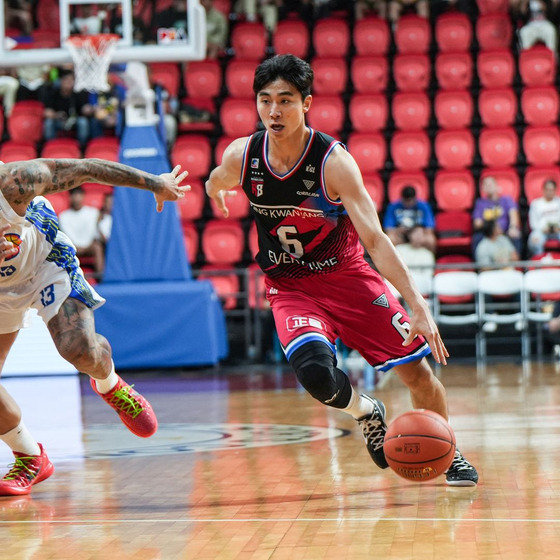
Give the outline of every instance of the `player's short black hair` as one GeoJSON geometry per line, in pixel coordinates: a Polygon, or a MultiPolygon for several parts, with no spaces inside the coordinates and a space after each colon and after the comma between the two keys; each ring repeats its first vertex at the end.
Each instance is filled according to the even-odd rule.
{"type": "Polygon", "coordinates": [[[305,61],[291,54],[277,55],[262,62],[255,71],[253,86],[253,90],[256,95],[267,85],[278,79],[284,80],[292,84],[300,93],[303,99],[310,95],[314,77],[313,71],[310,65],[305,61]]]}

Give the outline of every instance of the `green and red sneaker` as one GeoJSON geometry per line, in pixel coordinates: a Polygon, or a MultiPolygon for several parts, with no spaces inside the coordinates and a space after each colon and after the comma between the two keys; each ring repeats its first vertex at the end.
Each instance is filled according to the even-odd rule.
{"type": "Polygon", "coordinates": [[[54,467],[40,443],[38,443],[42,454],[34,456],[28,456],[22,453],[14,452],[15,460],[9,471],[0,481],[0,496],[13,496],[30,494],[32,486],[46,479],[52,475],[54,471],[54,467]]]}

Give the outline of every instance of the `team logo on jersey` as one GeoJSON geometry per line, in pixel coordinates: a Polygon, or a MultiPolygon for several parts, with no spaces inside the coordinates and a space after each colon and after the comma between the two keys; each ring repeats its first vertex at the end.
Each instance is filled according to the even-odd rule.
{"type": "Polygon", "coordinates": [[[315,181],[305,180],[303,180],[303,182],[307,189],[310,190],[313,186],[315,183],[315,181]]]}
{"type": "Polygon", "coordinates": [[[251,181],[252,193],[254,196],[258,197],[262,196],[263,192],[263,187],[264,181],[262,178],[256,177],[251,177],[251,181]]]}
{"type": "Polygon", "coordinates": [[[379,296],[373,301],[372,302],[373,305],[377,305],[382,307],[389,308],[389,303],[387,297],[385,293],[384,293],[379,296]]]}
{"type": "Polygon", "coordinates": [[[15,246],[17,247],[17,252],[13,255],[12,256],[5,259],[5,262],[14,258],[19,254],[20,250],[20,246],[22,242],[21,238],[18,234],[14,233],[6,233],[4,236],[6,240],[10,242],[15,246]]]}
{"type": "Polygon", "coordinates": [[[315,167],[309,164],[305,167],[306,172],[315,173],[315,167]]]}
{"type": "Polygon", "coordinates": [[[326,326],[322,321],[318,319],[313,317],[295,316],[291,316],[286,319],[286,326],[289,331],[294,331],[306,327],[311,327],[323,330],[326,330],[326,326]]]}
{"type": "Polygon", "coordinates": [[[259,158],[252,158],[251,161],[251,168],[255,169],[259,167],[259,158]]]}

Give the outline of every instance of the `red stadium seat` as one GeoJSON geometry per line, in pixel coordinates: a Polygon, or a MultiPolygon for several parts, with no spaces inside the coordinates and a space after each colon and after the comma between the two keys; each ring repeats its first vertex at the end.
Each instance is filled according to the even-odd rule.
{"type": "Polygon", "coordinates": [[[189,178],[206,178],[209,173],[212,153],[209,137],[197,134],[178,135],[171,152],[171,160],[172,166],[181,165],[183,169],[188,170],[189,174],[189,178]]]}
{"type": "Polygon", "coordinates": [[[398,20],[394,34],[394,38],[398,52],[404,54],[424,54],[428,52],[431,40],[431,29],[429,19],[411,14],[409,15],[404,15],[398,20]]]}
{"type": "Polygon", "coordinates": [[[438,17],[435,24],[435,36],[439,52],[465,52],[469,50],[472,40],[472,25],[467,15],[459,12],[445,13],[438,17]]]}
{"type": "Polygon", "coordinates": [[[231,32],[231,45],[236,59],[240,59],[260,61],[264,58],[266,53],[267,39],[266,29],[261,22],[239,22],[233,28],[231,32]]]}
{"type": "Polygon", "coordinates": [[[315,56],[324,57],[344,57],[348,53],[350,42],[350,32],[348,24],[345,20],[338,18],[328,18],[318,20],[315,24],[312,31],[312,41],[315,53],[315,56]]]}
{"type": "Polygon", "coordinates": [[[353,132],[376,132],[385,128],[387,123],[388,113],[388,106],[387,97],[383,94],[354,94],[351,98],[349,104],[349,116],[353,132]]]}
{"type": "Polygon", "coordinates": [[[34,30],[31,32],[32,44],[33,48],[45,48],[49,49],[56,48],[60,48],[60,31],[57,29],[43,29],[39,28],[34,30]]]}
{"type": "Polygon", "coordinates": [[[204,186],[201,180],[189,178],[188,183],[191,187],[191,190],[187,193],[185,197],[178,199],[177,202],[181,222],[191,222],[199,219],[203,217],[203,213],[206,197],[204,186]]]}
{"type": "Polygon", "coordinates": [[[362,174],[367,175],[373,174],[384,168],[386,162],[387,150],[385,139],[381,133],[361,133],[357,132],[349,135],[347,145],[349,153],[353,156],[361,170],[362,174]]]}
{"type": "Polygon", "coordinates": [[[225,71],[225,83],[229,97],[237,98],[254,99],[253,86],[254,73],[258,63],[253,60],[242,60],[232,59],[227,65],[225,71]]]}
{"type": "MultiPolygon", "coordinates": [[[[435,215],[435,231],[437,238],[437,252],[439,256],[443,253],[455,252],[459,251],[470,255],[472,243],[472,220],[470,212],[466,211],[445,211],[439,212],[435,215]]],[[[440,258],[436,261],[441,264],[442,262],[440,258]]],[[[464,261],[455,261],[459,263],[464,261]]]]}
{"type": "Polygon", "coordinates": [[[430,82],[431,72],[430,60],[427,55],[420,54],[416,55],[412,54],[398,54],[394,57],[393,68],[393,74],[398,91],[414,92],[427,90],[430,82]]]}
{"type": "Polygon", "coordinates": [[[247,136],[255,132],[257,124],[258,117],[253,99],[245,99],[227,98],[223,100],[220,109],[220,121],[224,134],[231,137],[247,136]]]}
{"type": "Polygon", "coordinates": [[[188,96],[195,99],[202,98],[204,99],[217,97],[220,93],[222,85],[222,71],[218,60],[207,59],[200,61],[191,61],[186,64],[183,79],[188,96]]]}
{"type": "Polygon", "coordinates": [[[421,130],[427,128],[431,117],[431,103],[427,94],[423,92],[398,92],[393,96],[392,107],[392,114],[396,128],[400,130],[421,130]]]}
{"type": "Polygon", "coordinates": [[[524,193],[528,204],[530,204],[534,199],[542,196],[543,192],[543,185],[546,180],[551,179],[555,181],[557,185],[560,184],[560,167],[556,166],[551,166],[537,167],[531,166],[527,168],[524,179],[524,193]]]}
{"type": "Polygon", "coordinates": [[[387,59],[381,56],[359,56],[352,59],[350,70],[352,83],[356,93],[378,93],[386,90],[388,82],[389,69],[387,59]]]}
{"type": "Polygon", "coordinates": [[[524,88],[521,95],[521,109],[525,121],[527,125],[544,126],[553,124],[558,121],[559,111],[559,98],[557,90],[554,86],[545,86],[541,87],[532,87],[524,88]]]}
{"type": "Polygon", "coordinates": [[[215,146],[214,151],[214,160],[216,165],[220,165],[222,161],[223,154],[225,150],[235,139],[235,137],[221,136],[218,140],[215,146]]]}
{"type": "Polygon", "coordinates": [[[248,266],[248,304],[251,309],[268,309],[269,305],[266,299],[265,275],[261,270],[258,264],[254,263],[248,266]]]}
{"type": "Polygon", "coordinates": [[[347,64],[344,58],[330,58],[315,57],[311,63],[314,74],[313,93],[316,95],[341,95],[346,89],[348,75],[347,64]]]}
{"type": "Polygon", "coordinates": [[[70,204],[68,192],[64,191],[65,192],[57,192],[46,195],[46,197],[52,205],[55,212],[58,215],[65,210],[69,208],[70,204]]]}
{"type": "Polygon", "coordinates": [[[201,237],[201,244],[206,264],[234,265],[242,260],[245,242],[245,238],[241,222],[237,220],[223,219],[214,219],[207,222],[204,227],[201,237]]]}
{"type": "Polygon", "coordinates": [[[481,15],[492,13],[505,13],[507,14],[510,8],[510,4],[509,0],[475,0],[480,13],[481,15]]]}
{"type": "Polygon", "coordinates": [[[336,137],[339,135],[344,126],[345,114],[345,105],[340,96],[317,96],[313,98],[310,110],[307,114],[307,122],[311,127],[336,137]]]}
{"type": "Polygon", "coordinates": [[[530,126],[525,128],[523,135],[523,147],[528,164],[536,166],[548,166],[556,164],[560,159],[560,132],[557,126],[539,127],[534,127],[530,126]]]}
{"type": "Polygon", "coordinates": [[[41,102],[29,100],[31,101],[20,101],[15,103],[10,116],[7,121],[7,129],[11,140],[15,141],[30,142],[38,142],[43,136],[43,115],[44,107],[41,102]]]}
{"type": "Polygon", "coordinates": [[[353,33],[353,42],[357,56],[374,56],[385,55],[389,48],[391,37],[391,33],[387,21],[383,19],[375,17],[367,17],[357,21],[354,26],[353,33]]]}
{"type": "Polygon", "coordinates": [[[29,142],[8,140],[4,142],[0,143],[0,161],[7,163],[19,161],[23,161],[38,158],[37,149],[34,143],[29,142]]]}
{"type": "Polygon", "coordinates": [[[119,155],[120,143],[118,137],[109,137],[102,136],[89,140],[85,148],[84,157],[89,158],[98,158],[110,161],[117,162],[119,161],[119,155]]]}
{"type": "Polygon", "coordinates": [[[389,202],[394,202],[400,200],[402,191],[405,186],[413,186],[416,191],[417,198],[421,200],[428,201],[430,196],[428,178],[423,172],[395,171],[390,176],[388,184],[388,196],[389,202]]]}
{"type": "MultiPolygon", "coordinates": [[[[250,202],[240,186],[239,186],[234,189],[225,195],[225,202],[229,212],[228,219],[241,219],[249,217],[250,207],[250,202]]],[[[223,214],[217,207],[215,201],[211,198],[210,205],[214,218],[223,218],[223,214]]]]}
{"type": "Polygon", "coordinates": [[[553,85],[556,77],[556,58],[554,53],[549,49],[543,45],[536,45],[529,49],[522,50],[519,55],[519,72],[523,83],[526,87],[553,85]]]}
{"type": "Polygon", "coordinates": [[[309,32],[308,28],[305,22],[301,20],[282,20],[278,22],[275,32],[272,37],[272,45],[275,53],[280,55],[283,54],[292,54],[302,59],[306,59],[308,54],[310,41],[309,32]]]}
{"type": "Polygon", "coordinates": [[[445,169],[460,169],[468,167],[472,164],[475,153],[475,143],[473,135],[470,129],[463,129],[461,130],[442,130],[437,133],[435,138],[434,147],[437,160],[439,166],[445,169]]]}
{"type": "Polygon", "coordinates": [[[256,224],[254,221],[252,221],[248,231],[247,238],[247,242],[249,249],[251,255],[254,260],[259,250],[258,241],[258,236],[256,224]]]}
{"type": "Polygon", "coordinates": [[[240,285],[239,278],[232,267],[219,264],[217,265],[205,265],[201,268],[201,272],[198,276],[198,280],[206,280],[210,281],[225,310],[231,310],[236,308],[240,291],[240,285]]]}
{"type": "Polygon", "coordinates": [[[105,185],[94,183],[87,183],[81,186],[84,188],[84,205],[91,206],[98,209],[102,208],[106,194],[113,191],[113,187],[105,185]],[[110,191],[106,188],[109,187],[110,191]]]}
{"type": "Polygon", "coordinates": [[[364,175],[363,178],[364,185],[375,205],[378,212],[381,212],[384,206],[385,198],[385,192],[384,188],[383,181],[379,174],[370,174],[368,175],[364,175]]]}
{"type": "Polygon", "coordinates": [[[397,131],[392,137],[390,151],[396,169],[408,171],[418,171],[428,166],[431,152],[430,141],[427,133],[423,131],[397,131]]]}
{"type": "Polygon", "coordinates": [[[79,142],[75,139],[71,138],[56,138],[46,141],[42,149],[41,156],[43,158],[75,158],[73,159],[81,158],[82,154],[79,142]]]}
{"type": "Polygon", "coordinates": [[[470,91],[464,90],[459,91],[437,91],[434,101],[434,109],[439,128],[450,129],[462,129],[470,126],[474,112],[472,96],[470,91]]]}
{"type": "Polygon", "coordinates": [[[495,167],[500,168],[514,166],[517,160],[519,145],[517,134],[513,128],[503,128],[497,129],[487,128],[482,130],[479,136],[479,151],[484,165],[490,167],[495,167]]]}
{"type": "Polygon", "coordinates": [[[507,88],[502,89],[484,89],[479,93],[478,106],[482,124],[489,127],[507,127],[514,123],[517,112],[517,98],[513,89],[507,88]]]}
{"type": "Polygon", "coordinates": [[[190,264],[194,264],[197,260],[198,253],[199,249],[199,235],[196,226],[193,222],[186,222],[182,224],[183,238],[188,261],[190,264]]]}
{"type": "Polygon", "coordinates": [[[436,173],[434,181],[434,195],[437,205],[440,210],[449,211],[469,210],[473,207],[475,196],[475,185],[471,170],[441,170],[436,173]]]}
{"type": "MultiPolygon", "coordinates": [[[[481,172],[480,181],[487,177],[493,177],[496,181],[500,188],[500,194],[510,196],[515,201],[519,201],[520,191],[520,185],[519,174],[515,168],[504,168],[500,169],[492,168],[486,168],[481,172]]],[[[482,191],[480,196],[483,196],[482,191]]]]}
{"type": "Polygon", "coordinates": [[[513,38],[513,26],[510,18],[509,13],[490,13],[479,16],[476,21],[476,35],[479,45],[480,50],[486,50],[509,49],[513,38]]]}
{"type": "Polygon", "coordinates": [[[435,67],[436,77],[440,88],[446,90],[464,90],[470,87],[472,79],[473,68],[472,59],[470,53],[441,53],[436,56],[435,67]]]}
{"type": "Polygon", "coordinates": [[[480,52],[477,59],[477,71],[481,84],[483,88],[496,88],[511,87],[515,73],[515,63],[512,51],[503,49],[501,50],[480,52]]]}
{"type": "Polygon", "coordinates": [[[168,92],[171,97],[178,97],[181,83],[181,71],[178,63],[170,62],[149,63],[149,71],[150,79],[153,84],[158,84],[164,88],[168,92]]]}

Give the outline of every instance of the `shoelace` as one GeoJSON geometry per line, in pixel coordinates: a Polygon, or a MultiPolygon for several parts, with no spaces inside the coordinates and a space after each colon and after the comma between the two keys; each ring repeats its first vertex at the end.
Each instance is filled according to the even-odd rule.
{"type": "Polygon", "coordinates": [[[29,481],[34,479],[38,475],[38,470],[32,470],[26,463],[26,461],[31,462],[36,457],[16,457],[15,462],[9,465],[10,469],[8,473],[3,477],[3,480],[14,480],[19,479],[29,481]]]}
{"type": "Polygon", "coordinates": [[[449,470],[453,469],[458,471],[463,470],[468,470],[472,469],[472,467],[468,461],[460,454],[456,454],[449,470]]]}
{"type": "Polygon", "coordinates": [[[368,442],[373,446],[375,451],[383,447],[385,433],[384,435],[383,422],[379,420],[364,419],[359,423],[365,423],[368,428],[369,428],[367,436],[368,436],[368,442]],[[375,436],[370,439],[371,435],[375,436]]]}
{"type": "Polygon", "coordinates": [[[134,397],[129,394],[134,385],[130,386],[127,385],[116,391],[108,401],[112,405],[113,405],[121,411],[135,419],[144,409],[140,403],[134,397]]]}

